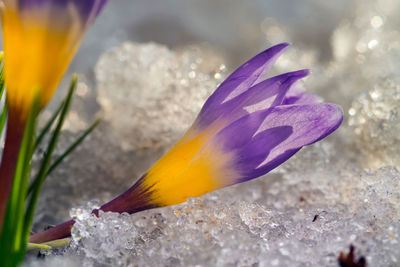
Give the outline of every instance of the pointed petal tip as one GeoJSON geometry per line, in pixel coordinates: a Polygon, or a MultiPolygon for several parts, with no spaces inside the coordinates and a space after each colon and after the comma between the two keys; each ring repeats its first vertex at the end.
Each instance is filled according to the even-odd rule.
{"type": "Polygon", "coordinates": [[[278,56],[285,51],[290,44],[285,42],[286,43],[280,43],[271,47],[270,47],[259,54],[260,55],[277,56],[278,56]]]}
{"type": "Polygon", "coordinates": [[[243,65],[248,65],[248,63],[257,65],[266,65],[266,70],[270,70],[269,69],[278,57],[286,50],[289,45],[289,43],[282,43],[275,45],[266,49],[255,56],[243,65]]]}
{"type": "Polygon", "coordinates": [[[288,78],[294,82],[303,78],[309,75],[310,74],[310,70],[308,69],[301,69],[303,70],[299,70],[291,72],[289,72],[282,75],[286,75],[288,78]]]}
{"type": "Polygon", "coordinates": [[[317,139],[310,143],[311,144],[316,142],[324,138],[332,133],[339,128],[340,125],[342,124],[343,120],[344,113],[342,107],[336,104],[332,103],[320,103],[318,104],[313,104],[315,105],[319,107],[320,107],[319,112],[319,113],[321,120],[320,124],[321,122],[325,127],[323,128],[325,128],[323,132],[318,139],[317,139]]]}
{"type": "Polygon", "coordinates": [[[309,75],[310,71],[309,69],[304,69],[300,70],[289,72],[284,73],[270,78],[264,81],[266,81],[271,79],[275,80],[286,81],[292,80],[295,81],[303,78],[309,75]]]}
{"type": "Polygon", "coordinates": [[[337,104],[328,102],[324,102],[326,103],[322,103],[318,105],[323,105],[327,107],[327,109],[328,109],[333,113],[331,114],[336,114],[341,117],[343,117],[344,112],[341,106],[337,104]]]}
{"type": "Polygon", "coordinates": [[[320,121],[320,123],[322,123],[333,131],[339,127],[343,120],[344,113],[342,107],[334,103],[322,102],[324,103],[314,103],[302,105],[293,105],[295,106],[312,107],[313,111],[318,113],[318,117],[320,121]]]}
{"type": "Polygon", "coordinates": [[[341,106],[334,103],[322,103],[325,104],[330,110],[331,116],[331,120],[332,122],[336,121],[337,122],[337,126],[335,129],[338,127],[339,127],[343,120],[344,116],[344,112],[342,107],[341,106]]]}
{"type": "Polygon", "coordinates": [[[309,69],[300,69],[302,70],[294,71],[293,74],[295,74],[295,75],[300,77],[303,78],[307,76],[311,73],[311,70],[309,69]]]}
{"type": "Polygon", "coordinates": [[[284,43],[280,43],[271,47],[271,48],[278,47],[282,49],[284,49],[291,45],[291,43],[287,42],[282,42],[284,43]]]}

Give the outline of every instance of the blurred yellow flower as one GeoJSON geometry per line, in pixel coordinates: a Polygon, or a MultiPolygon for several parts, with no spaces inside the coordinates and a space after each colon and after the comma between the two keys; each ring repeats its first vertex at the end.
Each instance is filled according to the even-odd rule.
{"type": "Polygon", "coordinates": [[[44,107],[48,103],[74,55],[87,28],[95,18],[106,1],[100,0],[2,0],[2,25],[4,41],[5,61],[5,79],[9,112],[18,113],[19,118],[24,122],[33,102],[36,97],[40,97],[40,108],[44,107]]]}

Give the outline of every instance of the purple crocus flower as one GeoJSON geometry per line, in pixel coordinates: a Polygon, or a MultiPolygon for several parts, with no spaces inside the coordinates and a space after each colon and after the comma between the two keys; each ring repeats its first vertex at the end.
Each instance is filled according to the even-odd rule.
{"type": "MultiPolygon", "coordinates": [[[[317,142],[338,128],[343,118],[343,111],[337,104],[323,103],[318,96],[306,93],[304,89],[296,85],[296,81],[308,75],[308,70],[290,72],[264,80],[261,80],[277,58],[288,45],[284,43],[275,46],[259,54],[244,64],[231,74],[208,99],[191,128],[152,168],[127,191],[99,209],[103,211],[125,212],[132,213],[151,208],[177,204],[185,201],[189,197],[197,197],[220,188],[250,180],[267,173],[287,160],[304,146],[317,142]]],[[[68,236],[74,221],[69,221],[45,232],[32,236],[30,242],[42,242],[68,236]]]]}

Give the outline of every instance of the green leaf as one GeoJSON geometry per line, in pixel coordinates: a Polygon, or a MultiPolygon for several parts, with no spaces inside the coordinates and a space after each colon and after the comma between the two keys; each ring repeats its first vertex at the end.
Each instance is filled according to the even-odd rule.
{"type": "Polygon", "coordinates": [[[38,96],[35,100],[28,117],[24,132],[16,166],[13,183],[6,212],[5,219],[3,223],[2,235],[0,241],[0,256],[3,266],[15,266],[23,260],[25,253],[26,241],[24,240],[24,236],[27,226],[24,222],[25,216],[25,196],[27,192],[29,180],[29,176],[31,167],[31,157],[34,145],[34,141],[37,118],[39,111],[39,99],[38,96]]]}
{"type": "MultiPolygon", "coordinates": [[[[32,184],[30,199],[28,201],[27,210],[26,208],[25,224],[30,226],[32,224],[34,212],[41,188],[48,172],[50,166],[52,155],[54,151],[59,137],[61,132],[62,127],[70,107],[73,95],[76,88],[77,81],[77,77],[78,76],[74,75],[66,98],[59,117],[56,127],[53,133],[47,148],[45,155],[43,159],[38,173],[32,184]]],[[[27,242],[30,232],[28,226],[24,234],[25,242],[27,242]]]]}
{"type": "Polygon", "coordinates": [[[50,167],[47,173],[47,175],[51,175],[50,174],[63,160],[79,146],[94,129],[98,126],[101,121],[101,119],[97,119],[78,139],[71,145],[69,147],[63,154],[56,159],[50,167]]]}
{"type": "Polygon", "coordinates": [[[39,135],[36,140],[35,147],[36,150],[52,127],[54,123],[63,109],[65,101],[62,101],[62,102],[52,116],[44,127],[39,135]]]}
{"type": "MultiPolygon", "coordinates": [[[[5,103],[1,112],[0,119],[0,135],[2,134],[5,128],[6,120],[7,122],[7,106],[5,103]]],[[[2,99],[4,91],[4,83],[1,85],[0,83],[0,100],[2,99]]],[[[0,82],[1,84],[1,79],[0,82]]]]}
{"type": "MultiPolygon", "coordinates": [[[[61,114],[64,113],[64,116],[66,115],[69,109],[71,102],[74,90],[75,90],[77,81],[77,77],[74,75],[72,80],[70,86],[68,93],[66,97],[59,106],[47,123],[36,140],[35,149],[37,149],[45,137],[52,127],[54,123],[58,117],[58,122],[55,130],[53,133],[52,137],[45,153],[45,157],[43,159],[41,167],[38,174],[34,180],[29,187],[27,197],[32,194],[33,190],[40,185],[38,184],[41,182],[39,178],[42,167],[44,167],[43,163],[47,160],[51,161],[51,156],[48,155],[50,146],[54,138],[56,138],[55,142],[57,142],[63,123],[65,118],[61,121],[61,114]],[[58,127],[61,127],[58,131],[56,134],[58,127]]],[[[54,150],[56,144],[52,144],[55,146],[52,149],[54,150]]],[[[46,179],[46,174],[44,178],[46,179]]],[[[44,180],[43,179],[42,184],[44,180]]]]}
{"type": "Polygon", "coordinates": [[[3,75],[3,70],[1,70],[0,73],[0,100],[3,96],[5,91],[5,83],[3,75]]]}
{"type": "Polygon", "coordinates": [[[0,69],[1,67],[0,74],[0,88],[1,86],[0,95],[0,100],[3,95],[5,86],[4,83],[5,83],[4,80],[4,52],[0,52],[0,69]]]}
{"type": "Polygon", "coordinates": [[[5,126],[7,119],[7,109],[5,104],[4,107],[0,116],[0,135],[2,134],[5,127],[5,126]]]}

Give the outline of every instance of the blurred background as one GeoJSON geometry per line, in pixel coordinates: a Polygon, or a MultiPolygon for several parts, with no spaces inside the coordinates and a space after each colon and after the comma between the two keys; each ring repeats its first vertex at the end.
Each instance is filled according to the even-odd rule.
{"type": "MultiPolygon", "coordinates": [[[[156,42],[175,49],[192,44],[206,44],[217,50],[223,58],[227,59],[227,65],[234,67],[261,50],[267,48],[267,43],[285,41],[288,35],[295,45],[303,45],[317,49],[321,60],[328,60],[331,56],[331,35],[337,26],[352,17],[357,10],[354,0],[323,1],[305,0],[301,1],[291,0],[276,1],[270,0],[251,0],[247,1],[233,0],[205,0],[201,1],[193,0],[171,0],[167,1],[159,0],[140,1],[130,0],[115,0],[110,2],[100,17],[87,35],[71,69],[80,72],[89,71],[94,65],[99,55],[109,48],[127,40],[138,42],[156,42]]],[[[378,2],[391,2],[379,0],[378,2]]]]}
{"type": "MultiPolygon", "coordinates": [[[[314,76],[329,74],[331,79],[338,67],[332,65],[336,62],[353,58],[351,69],[358,73],[370,54],[375,60],[399,45],[398,32],[400,18],[396,15],[400,9],[398,0],[341,0],[335,1],[301,0],[303,1],[289,0],[276,1],[270,0],[205,0],[201,1],[191,0],[186,1],[178,0],[165,1],[161,0],[138,1],[130,0],[115,0],[110,2],[86,36],[76,57],[70,67],[70,71],[84,74],[90,87],[95,88],[94,67],[101,54],[126,41],[142,43],[153,42],[164,45],[175,51],[183,50],[191,45],[200,46],[212,55],[208,58],[217,59],[227,67],[228,73],[252,56],[274,44],[281,42],[290,42],[302,53],[296,53],[297,61],[292,55],[287,62],[280,63],[280,71],[288,71],[298,68],[309,68],[315,71],[314,76]]],[[[339,101],[328,90],[327,86],[340,87],[325,80],[323,85],[310,82],[311,90],[321,94],[331,101],[339,101]]],[[[345,108],[350,106],[351,99],[344,100],[345,108]]],[[[371,76],[364,71],[362,79],[371,76]]],[[[356,87],[354,96],[360,92],[356,87]]],[[[390,62],[388,68],[394,65],[390,62]]],[[[360,83],[360,88],[366,85],[360,83]]]]}

